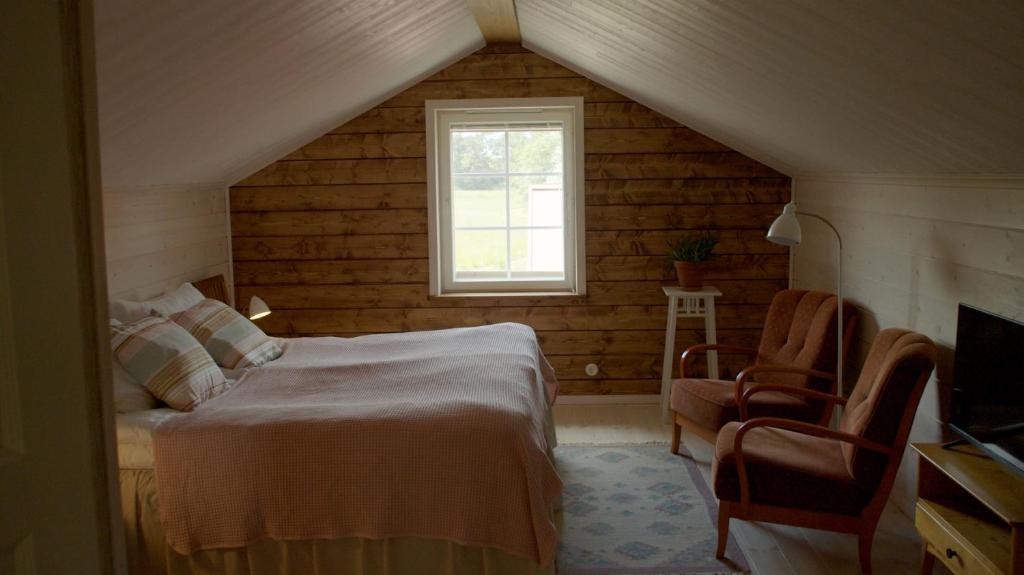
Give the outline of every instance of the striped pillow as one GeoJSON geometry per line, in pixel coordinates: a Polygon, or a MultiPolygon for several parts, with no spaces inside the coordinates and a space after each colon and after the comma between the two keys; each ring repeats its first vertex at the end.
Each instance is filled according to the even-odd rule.
{"type": "Polygon", "coordinates": [[[172,315],[171,319],[187,330],[201,343],[220,366],[230,369],[257,367],[278,358],[283,352],[281,345],[274,339],[270,338],[252,322],[224,303],[213,299],[206,299],[185,311],[172,315]]]}
{"type": "Polygon", "coordinates": [[[173,408],[189,412],[202,402],[212,398],[227,390],[228,386],[226,379],[209,354],[199,342],[178,325],[163,317],[149,316],[132,323],[111,326],[113,352],[126,371],[154,395],[173,408]]]}

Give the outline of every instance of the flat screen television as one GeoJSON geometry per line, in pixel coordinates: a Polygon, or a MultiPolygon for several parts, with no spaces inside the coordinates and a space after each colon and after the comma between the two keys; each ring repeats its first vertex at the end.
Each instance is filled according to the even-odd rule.
{"type": "Polygon", "coordinates": [[[1024,473],[1024,324],[961,303],[958,309],[951,428],[965,439],[1018,472],[1024,473]]]}

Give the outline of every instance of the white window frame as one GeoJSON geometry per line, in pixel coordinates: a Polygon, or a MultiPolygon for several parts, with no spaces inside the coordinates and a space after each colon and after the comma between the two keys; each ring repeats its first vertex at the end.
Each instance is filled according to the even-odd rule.
{"type": "Polygon", "coordinates": [[[425,105],[427,160],[429,260],[429,290],[431,296],[560,295],[581,295],[586,294],[584,192],[584,103],[582,97],[557,97],[553,98],[474,99],[452,100],[427,100],[425,105]],[[548,112],[555,113],[564,122],[563,159],[563,216],[565,279],[556,281],[521,281],[512,280],[490,281],[456,281],[453,274],[452,227],[449,127],[452,122],[463,122],[470,117],[479,118],[481,122],[514,121],[516,114],[533,113],[534,117],[548,112]]]}

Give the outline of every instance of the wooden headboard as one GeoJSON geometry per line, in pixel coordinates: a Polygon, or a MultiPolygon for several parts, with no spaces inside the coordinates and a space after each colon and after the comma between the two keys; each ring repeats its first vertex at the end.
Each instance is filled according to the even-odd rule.
{"type": "Polygon", "coordinates": [[[193,286],[208,298],[218,300],[230,305],[225,277],[219,273],[218,275],[192,282],[193,286]]]}

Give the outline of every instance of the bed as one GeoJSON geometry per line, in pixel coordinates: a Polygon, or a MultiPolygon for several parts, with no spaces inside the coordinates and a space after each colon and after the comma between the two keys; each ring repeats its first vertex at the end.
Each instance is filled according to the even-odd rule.
{"type": "MultiPolygon", "coordinates": [[[[118,415],[118,437],[122,504],[132,573],[323,573],[510,574],[553,573],[559,522],[558,501],[561,485],[553,464],[554,434],[550,411],[557,384],[531,329],[514,323],[494,326],[355,338],[299,338],[285,341],[285,354],[267,365],[230,374],[235,380],[230,390],[187,414],[162,406],[118,415]]],[[[224,299],[223,281],[215,278],[195,285],[224,299]]]]}

